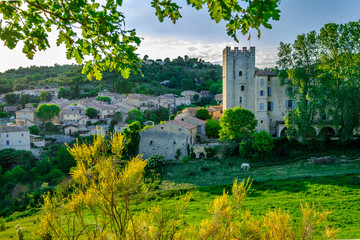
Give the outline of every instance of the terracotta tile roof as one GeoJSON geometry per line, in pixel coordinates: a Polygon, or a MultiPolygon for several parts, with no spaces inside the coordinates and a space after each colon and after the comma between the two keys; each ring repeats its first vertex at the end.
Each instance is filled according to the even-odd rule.
{"type": "Polygon", "coordinates": [[[192,129],[197,127],[197,126],[184,122],[186,121],[177,120],[173,120],[168,123],[170,123],[175,125],[180,126],[187,129],[192,129]]]}

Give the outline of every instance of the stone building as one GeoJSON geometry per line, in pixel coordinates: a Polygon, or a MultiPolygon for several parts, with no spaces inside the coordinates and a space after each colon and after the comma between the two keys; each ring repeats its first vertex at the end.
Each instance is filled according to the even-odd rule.
{"type": "Polygon", "coordinates": [[[295,107],[295,102],[291,101],[287,96],[286,87],[280,86],[280,82],[276,74],[269,71],[261,71],[255,72],[255,47],[250,47],[249,51],[245,46],[241,49],[237,48],[233,49],[226,47],[223,52],[223,109],[233,108],[239,106],[251,110],[258,121],[257,131],[264,130],[274,136],[279,136],[284,129],[284,118],[288,110],[295,107]]]}
{"type": "Polygon", "coordinates": [[[0,130],[0,150],[7,148],[12,148],[16,150],[30,150],[30,134],[28,129],[26,128],[14,126],[12,127],[1,127],[0,130]]]}
{"type": "Polygon", "coordinates": [[[155,126],[144,130],[140,131],[140,135],[139,154],[143,154],[144,159],[146,159],[153,155],[162,154],[166,160],[175,159],[176,153],[180,148],[180,159],[184,156],[189,155],[188,151],[195,142],[197,131],[197,126],[193,125],[181,120],[173,120],[155,126]]]}

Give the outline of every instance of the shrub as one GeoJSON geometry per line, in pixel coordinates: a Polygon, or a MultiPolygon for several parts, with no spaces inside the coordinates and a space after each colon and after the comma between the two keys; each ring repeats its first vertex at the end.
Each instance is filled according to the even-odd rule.
{"type": "Polygon", "coordinates": [[[275,153],[279,155],[280,156],[288,156],[289,154],[289,148],[288,150],[289,141],[287,137],[285,136],[281,136],[283,137],[276,138],[274,141],[274,145],[275,153]]]}
{"type": "Polygon", "coordinates": [[[206,126],[205,131],[206,129],[206,135],[213,138],[218,138],[219,136],[219,132],[221,128],[218,120],[214,119],[208,119],[206,122],[206,126]]]}
{"type": "Polygon", "coordinates": [[[252,149],[252,145],[251,141],[243,141],[245,142],[241,142],[239,146],[239,155],[242,157],[246,158],[250,158],[252,155],[253,154],[252,149]]]}
{"type": "Polygon", "coordinates": [[[270,153],[274,146],[273,139],[266,131],[260,131],[259,133],[257,132],[254,133],[254,136],[252,140],[252,149],[261,154],[268,153],[270,153]]]}
{"type": "Polygon", "coordinates": [[[15,227],[16,236],[17,235],[19,240],[23,240],[24,239],[25,229],[19,224],[18,223],[15,227]]]}
{"type": "Polygon", "coordinates": [[[0,231],[4,231],[6,228],[5,221],[6,220],[1,217],[0,218],[0,231]]]}
{"type": "Polygon", "coordinates": [[[189,156],[185,156],[182,158],[182,162],[185,164],[187,164],[189,162],[190,158],[189,156]]]}
{"type": "Polygon", "coordinates": [[[206,158],[212,158],[216,156],[218,152],[218,150],[217,146],[215,147],[205,147],[205,149],[204,149],[206,153],[206,158]]]}
{"type": "Polygon", "coordinates": [[[157,173],[161,173],[162,172],[162,168],[164,164],[164,156],[162,155],[154,155],[148,158],[150,159],[147,160],[147,164],[145,168],[146,173],[147,172],[150,172],[152,170],[157,173]]]}
{"type": "Polygon", "coordinates": [[[177,149],[176,151],[175,158],[177,160],[180,158],[181,154],[181,149],[177,149]]]}

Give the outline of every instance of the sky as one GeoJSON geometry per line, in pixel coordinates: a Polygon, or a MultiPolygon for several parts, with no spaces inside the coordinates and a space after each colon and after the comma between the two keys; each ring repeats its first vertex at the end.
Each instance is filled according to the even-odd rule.
{"type": "MultiPolygon", "coordinates": [[[[154,9],[150,5],[151,0],[124,0],[120,10],[125,14],[126,25],[128,29],[136,29],[137,35],[143,38],[142,42],[137,52],[142,57],[147,54],[150,59],[163,59],[167,57],[171,59],[182,56],[196,57],[217,64],[222,64],[222,51],[226,46],[235,47],[249,47],[249,45],[256,47],[256,66],[260,68],[276,66],[277,53],[280,42],[293,43],[297,35],[315,30],[319,31],[322,26],[329,22],[338,23],[345,23],[359,20],[360,0],[281,0],[280,7],[280,21],[271,21],[272,29],[261,29],[261,39],[257,39],[257,30],[251,30],[251,41],[247,41],[248,35],[244,36],[238,33],[239,43],[235,42],[231,37],[227,36],[224,22],[216,23],[210,19],[208,12],[204,10],[199,11],[187,5],[185,0],[176,0],[182,7],[181,11],[182,17],[175,25],[168,19],[161,23],[157,20],[154,9]]],[[[64,46],[56,47],[56,35],[50,35],[50,42],[51,48],[45,51],[37,52],[33,60],[28,60],[21,50],[23,45],[19,44],[15,49],[10,50],[0,41],[0,72],[19,67],[27,67],[32,65],[41,66],[51,66],[55,64],[72,64],[76,61],[66,59],[64,46]]]]}

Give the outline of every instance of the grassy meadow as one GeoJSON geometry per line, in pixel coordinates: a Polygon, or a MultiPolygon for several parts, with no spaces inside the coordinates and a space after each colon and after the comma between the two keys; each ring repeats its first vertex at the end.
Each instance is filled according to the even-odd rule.
{"type": "MultiPolygon", "coordinates": [[[[280,208],[289,212],[292,216],[292,220],[298,223],[300,218],[300,203],[305,201],[309,203],[314,203],[333,212],[324,224],[342,229],[337,237],[351,239],[360,238],[360,153],[344,153],[330,156],[334,160],[327,164],[317,164],[312,162],[310,156],[302,156],[294,161],[285,164],[255,163],[251,164],[251,168],[248,172],[241,169],[242,159],[232,158],[221,160],[198,160],[185,164],[178,162],[169,163],[164,167],[163,180],[159,186],[159,190],[146,201],[136,202],[132,205],[136,213],[147,209],[153,205],[169,206],[179,199],[179,195],[188,191],[192,191],[192,198],[185,212],[185,224],[199,224],[202,219],[211,217],[208,211],[215,197],[222,194],[224,189],[229,193],[231,189],[231,184],[235,178],[242,179],[250,177],[254,180],[251,191],[243,205],[243,211],[249,211],[259,218],[269,210],[280,208]]],[[[33,233],[38,227],[41,216],[38,213],[28,217],[18,218],[6,223],[6,230],[0,233],[0,239],[16,239],[14,227],[19,222],[26,230],[25,239],[37,239],[33,233]]]]}

